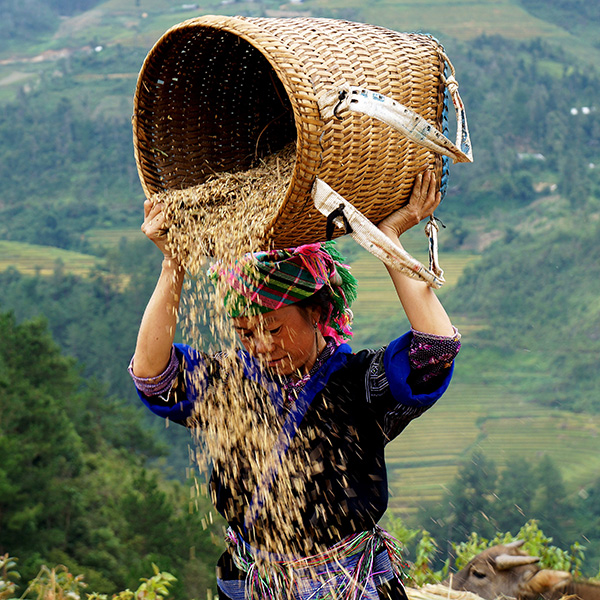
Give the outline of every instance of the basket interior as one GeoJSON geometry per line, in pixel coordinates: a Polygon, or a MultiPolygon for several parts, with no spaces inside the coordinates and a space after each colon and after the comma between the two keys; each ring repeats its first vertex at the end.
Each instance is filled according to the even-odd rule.
{"type": "Polygon", "coordinates": [[[268,60],[250,43],[230,32],[206,27],[181,28],[157,47],[152,61],[147,61],[143,84],[138,91],[138,147],[140,164],[151,192],[184,188],[203,183],[211,173],[247,169],[259,158],[277,151],[296,139],[296,126],[290,101],[282,84],[268,60]]]}

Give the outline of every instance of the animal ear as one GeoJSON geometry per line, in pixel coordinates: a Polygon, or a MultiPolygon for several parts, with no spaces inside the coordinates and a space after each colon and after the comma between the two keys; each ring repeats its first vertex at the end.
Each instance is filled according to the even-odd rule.
{"type": "Polygon", "coordinates": [[[565,585],[570,582],[571,576],[569,572],[547,569],[543,569],[536,573],[525,585],[527,589],[534,593],[540,594],[546,592],[552,591],[565,585]]]}

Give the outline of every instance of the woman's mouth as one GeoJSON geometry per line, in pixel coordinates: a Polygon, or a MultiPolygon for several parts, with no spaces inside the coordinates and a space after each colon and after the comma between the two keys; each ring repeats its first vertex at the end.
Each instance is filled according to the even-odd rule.
{"type": "Polygon", "coordinates": [[[285,356],[279,358],[273,359],[273,358],[266,362],[267,368],[282,373],[289,369],[289,357],[285,356]]]}

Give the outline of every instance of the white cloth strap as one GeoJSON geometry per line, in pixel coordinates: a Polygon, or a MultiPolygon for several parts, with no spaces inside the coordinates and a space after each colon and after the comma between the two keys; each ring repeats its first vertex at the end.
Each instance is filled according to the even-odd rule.
{"type": "Polygon", "coordinates": [[[433,151],[450,157],[455,162],[473,162],[472,150],[464,106],[458,92],[458,85],[453,76],[447,79],[448,89],[452,97],[457,117],[457,129],[456,144],[452,143],[448,138],[425,119],[412,110],[400,103],[379,93],[355,86],[344,86],[336,91],[321,95],[317,100],[321,116],[325,120],[329,120],[345,109],[370,116],[387,124],[416,143],[433,151]]]}
{"type": "MultiPolygon", "coordinates": [[[[411,277],[425,281],[430,287],[440,288],[445,281],[443,277],[443,271],[436,266],[437,272],[428,269],[404,250],[396,245],[357,209],[321,179],[317,178],[312,190],[312,197],[316,208],[327,217],[333,212],[341,210],[352,230],[350,234],[355,241],[391,268],[411,277]]],[[[342,217],[333,220],[340,229],[345,227],[342,217]]],[[[430,256],[430,264],[437,262],[437,256],[433,262],[430,256]]],[[[437,242],[433,245],[437,248],[437,242]]]]}

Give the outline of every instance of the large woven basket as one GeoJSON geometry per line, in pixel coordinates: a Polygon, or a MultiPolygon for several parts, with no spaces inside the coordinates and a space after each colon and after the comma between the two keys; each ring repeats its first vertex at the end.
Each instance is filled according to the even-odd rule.
{"type": "Polygon", "coordinates": [[[438,181],[445,185],[448,159],[408,139],[384,123],[367,116],[346,111],[339,118],[323,119],[317,99],[344,86],[359,86],[390,97],[417,113],[439,130],[446,130],[447,97],[445,79],[446,58],[439,43],[428,35],[400,33],[380,27],[337,20],[309,18],[293,19],[205,16],[184,22],[168,30],[150,51],[141,69],[136,92],[133,124],[136,162],[146,196],[169,189],[182,189],[202,183],[211,173],[248,168],[256,158],[274,152],[295,140],[296,144],[296,163],[291,182],[272,223],[265,230],[263,247],[287,247],[325,239],[326,220],[311,203],[311,190],[316,178],[323,179],[375,224],[407,201],[416,173],[433,167],[438,181]]]}

